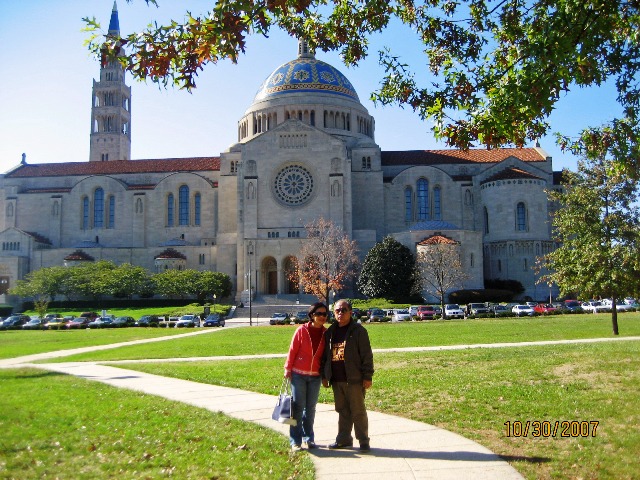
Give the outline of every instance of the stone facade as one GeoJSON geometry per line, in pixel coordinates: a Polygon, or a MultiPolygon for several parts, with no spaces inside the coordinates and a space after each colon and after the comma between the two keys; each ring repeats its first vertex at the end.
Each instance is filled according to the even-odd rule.
{"type": "MultiPolygon", "coordinates": [[[[552,248],[549,219],[551,208],[544,191],[555,184],[551,159],[541,148],[456,151],[383,151],[375,142],[375,124],[348,80],[333,67],[316,59],[301,41],[299,57],[277,68],[266,80],[238,124],[238,142],[217,157],[145,160],[130,160],[130,95],[123,76],[107,82],[119,92],[116,112],[121,123],[116,132],[92,132],[91,161],[32,165],[23,162],[0,177],[0,285],[10,286],[34,269],[64,264],[64,258],[79,250],[94,258],[133,263],[154,272],[163,266],[154,259],[169,247],[184,256],[181,268],[220,271],[232,277],[237,300],[248,287],[249,269],[256,295],[299,293],[286,276],[304,241],[304,225],[320,217],[332,220],[357,242],[362,259],[374,244],[390,234],[413,250],[423,240],[438,233],[459,242],[463,262],[470,273],[466,288],[482,288],[485,277],[520,280],[531,298],[544,298],[533,271],[536,256],[552,248]],[[92,143],[108,136],[120,137],[119,147],[107,156],[92,143]],[[129,125],[123,132],[122,121],[129,125]]],[[[106,66],[94,91],[103,88],[106,66]]],[[[96,92],[92,106],[94,121],[96,116],[96,92]]]]}

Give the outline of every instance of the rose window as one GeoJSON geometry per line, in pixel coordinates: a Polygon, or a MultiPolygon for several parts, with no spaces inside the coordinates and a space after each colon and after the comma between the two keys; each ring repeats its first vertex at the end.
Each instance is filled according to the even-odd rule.
{"type": "Polygon", "coordinates": [[[313,179],[309,171],[303,167],[298,165],[293,165],[285,168],[276,175],[274,183],[274,190],[278,200],[287,205],[295,206],[305,204],[309,199],[313,190],[313,179]]]}

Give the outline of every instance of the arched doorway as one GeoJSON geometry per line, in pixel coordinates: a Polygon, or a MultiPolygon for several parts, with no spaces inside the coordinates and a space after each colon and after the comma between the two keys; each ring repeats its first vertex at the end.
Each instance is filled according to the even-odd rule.
{"type": "Polygon", "coordinates": [[[264,272],[263,277],[265,283],[265,287],[264,291],[269,295],[274,295],[278,294],[277,261],[272,257],[265,257],[262,262],[262,271],[264,272]]]}
{"type": "Polygon", "coordinates": [[[284,293],[291,294],[299,294],[299,282],[297,276],[297,267],[298,263],[296,257],[290,256],[285,258],[283,263],[284,283],[284,293]]]}

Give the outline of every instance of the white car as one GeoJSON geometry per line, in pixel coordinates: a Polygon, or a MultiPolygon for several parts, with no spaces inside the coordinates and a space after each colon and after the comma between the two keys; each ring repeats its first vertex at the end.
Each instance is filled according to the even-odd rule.
{"type": "Polygon", "coordinates": [[[606,305],[599,301],[590,301],[588,302],[583,302],[582,307],[585,312],[594,313],[601,313],[606,312],[611,310],[610,306],[606,305]]]}
{"type": "Polygon", "coordinates": [[[396,322],[397,321],[411,321],[411,315],[408,310],[396,310],[394,314],[393,313],[392,321],[396,322]]]}
{"type": "Polygon", "coordinates": [[[521,305],[516,305],[512,307],[512,313],[513,313],[518,317],[526,315],[529,316],[533,316],[535,312],[532,306],[524,304],[519,304],[521,305]]]}
{"type": "Polygon", "coordinates": [[[456,318],[463,319],[464,317],[464,313],[463,311],[458,304],[446,304],[444,308],[444,318],[456,318]]]}
{"type": "Polygon", "coordinates": [[[185,327],[191,328],[200,326],[200,318],[196,315],[191,314],[187,314],[180,317],[178,321],[175,323],[174,328],[187,328],[185,327]]]}

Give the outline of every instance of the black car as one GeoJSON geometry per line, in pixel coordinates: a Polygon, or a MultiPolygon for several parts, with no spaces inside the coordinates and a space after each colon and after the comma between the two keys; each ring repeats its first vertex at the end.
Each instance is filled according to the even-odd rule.
{"type": "Polygon", "coordinates": [[[23,328],[21,327],[31,320],[29,316],[25,315],[11,315],[0,324],[0,330],[9,330],[13,329],[18,330],[23,328]]]}
{"type": "Polygon", "coordinates": [[[219,314],[209,314],[205,319],[203,325],[205,327],[217,327],[215,326],[224,327],[225,325],[225,321],[223,317],[219,314]]]}
{"type": "Polygon", "coordinates": [[[135,326],[142,327],[158,327],[159,325],[160,319],[158,316],[154,315],[143,315],[136,323],[135,321],[135,326]]]}
{"type": "Polygon", "coordinates": [[[122,316],[116,318],[113,323],[114,327],[118,328],[125,327],[130,327],[135,325],[135,321],[133,317],[127,316],[122,316]]]}

